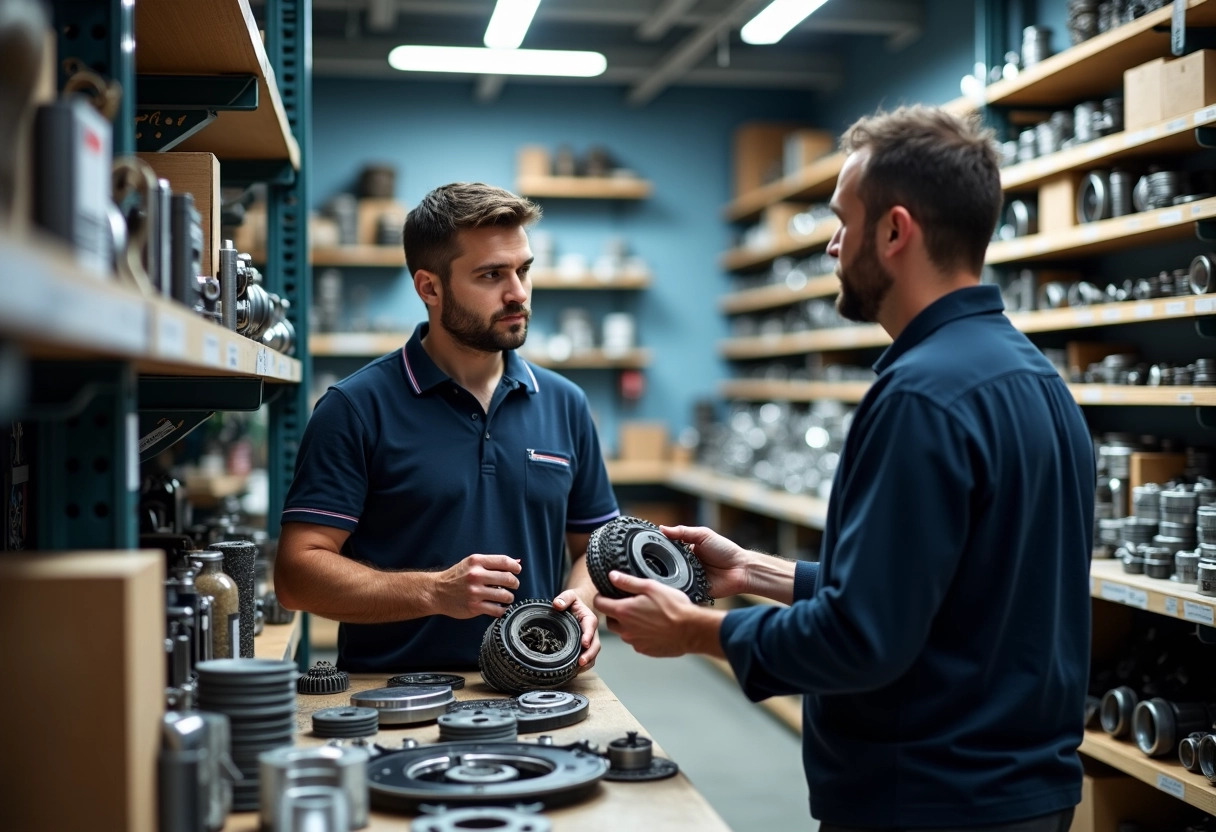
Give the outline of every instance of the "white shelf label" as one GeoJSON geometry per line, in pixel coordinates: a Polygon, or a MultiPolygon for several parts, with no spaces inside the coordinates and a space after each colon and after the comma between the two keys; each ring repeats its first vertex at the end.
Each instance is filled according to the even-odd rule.
{"type": "Polygon", "coordinates": [[[1089,242],[1097,239],[1100,234],[1100,228],[1091,225],[1083,228],[1081,236],[1083,240],[1089,242]]]}
{"type": "Polygon", "coordinates": [[[1192,218],[1210,213],[1209,207],[1203,203],[1208,201],[1206,200],[1197,202],[1191,206],[1190,213],[1192,218]]]}
{"type": "Polygon", "coordinates": [[[269,357],[267,348],[258,348],[256,352],[255,361],[255,373],[258,375],[266,375],[268,371],[269,357]]]}
{"type": "Polygon", "coordinates": [[[1102,321],[1118,321],[1122,319],[1122,310],[1118,309],[1104,309],[1101,314],[1102,321]]]}
{"type": "Polygon", "coordinates": [[[1087,388],[1082,390],[1081,397],[1083,402],[1092,403],[1100,403],[1103,399],[1103,394],[1101,389],[1089,389],[1087,388]]]}
{"type": "Polygon", "coordinates": [[[1163,226],[1181,223],[1183,219],[1183,211],[1180,209],[1173,209],[1160,214],[1158,218],[1158,224],[1163,226]]]}
{"type": "Polygon", "coordinates": [[[1189,120],[1185,117],[1178,118],[1168,121],[1165,125],[1165,133],[1171,133],[1187,129],[1189,120]]]}
{"type": "Polygon", "coordinates": [[[205,333],[203,338],[202,357],[204,363],[214,366],[221,366],[219,338],[211,333],[205,333]]]}
{"type": "Polygon", "coordinates": [[[1194,395],[1191,393],[1178,393],[1176,400],[1181,403],[1186,404],[1194,404],[1194,395]]]}
{"type": "Polygon", "coordinates": [[[1153,137],[1153,131],[1150,127],[1125,134],[1124,143],[1127,147],[1142,144],[1153,137]]]}
{"type": "Polygon", "coordinates": [[[230,341],[227,345],[227,353],[226,366],[230,369],[235,370],[239,370],[239,360],[240,352],[238,344],[230,341]]]}
{"type": "Polygon", "coordinates": [[[1139,230],[1142,226],[1142,222],[1140,218],[1134,217],[1124,221],[1124,227],[1128,230],[1132,231],[1139,230]]]}
{"type": "Polygon", "coordinates": [[[1128,595],[1128,586],[1104,581],[1102,582],[1100,596],[1102,599],[1118,603],[1126,603],[1128,595]]]}
{"type": "Polygon", "coordinates": [[[1209,606],[1184,599],[1183,608],[1183,618],[1189,621],[1210,626],[1214,624],[1213,608],[1209,606]]]}
{"type": "Polygon", "coordinates": [[[1128,586],[1126,604],[1144,610],[1148,610],[1148,595],[1147,591],[1138,589],[1128,586]]]}
{"type": "Polygon", "coordinates": [[[1139,319],[1151,318],[1155,316],[1155,309],[1153,303],[1139,303],[1135,305],[1134,312],[1135,317],[1139,319]]]}
{"type": "Polygon", "coordinates": [[[1194,309],[1196,314],[1211,313],[1216,311],[1216,299],[1210,298],[1201,298],[1194,301],[1194,309]]]}
{"type": "Polygon", "coordinates": [[[1082,310],[1075,313],[1074,316],[1075,322],[1080,325],[1087,325],[1095,323],[1095,314],[1091,311],[1082,310]]]}
{"type": "Polygon", "coordinates": [[[1157,787],[1161,790],[1172,795],[1178,799],[1185,800],[1185,784],[1178,780],[1160,772],[1157,777],[1157,787]]]}
{"type": "Polygon", "coordinates": [[[171,314],[158,314],[157,349],[161,355],[169,357],[179,357],[184,356],[186,351],[184,322],[179,318],[171,314]]]}
{"type": "Polygon", "coordinates": [[[1212,120],[1216,118],[1216,105],[1202,109],[1194,114],[1194,124],[1199,125],[1212,120]]]}
{"type": "Polygon", "coordinates": [[[1178,599],[1173,597],[1166,597],[1164,607],[1166,615],[1178,616],[1178,599]]]}
{"type": "Polygon", "coordinates": [[[1187,301],[1171,301],[1164,304],[1164,308],[1165,314],[1171,316],[1187,315],[1187,301]]]}
{"type": "Polygon", "coordinates": [[[286,379],[290,376],[289,363],[286,356],[279,354],[277,358],[277,369],[276,373],[277,377],[286,379]]]}

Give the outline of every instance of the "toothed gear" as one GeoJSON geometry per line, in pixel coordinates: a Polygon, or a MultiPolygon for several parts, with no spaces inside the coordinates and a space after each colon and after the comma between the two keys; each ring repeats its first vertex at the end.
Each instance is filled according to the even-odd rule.
{"type": "Polygon", "coordinates": [[[559,688],[578,673],[577,659],[581,651],[581,631],[577,618],[568,611],[556,611],[549,600],[527,599],[512,604],[501,618],[495,620],[485,631],[479,655],[479,667],[483,680],[495,690],[513,695],[533,690],[559,688]]]}
{"type": "Polygon", "coordinates": [[[402,686],[424,686],[447,685],[455,691],[461,689],[465,686],[465,678],[459,674],[428,673],[418,672],[416,673],[407,673],[393,676],[387,681],[387,686],[391,687],[402,686]]]}
{"type": "Polygon", "coordinates": [[[269,591],[263,597],[263,607],[264,623],[271,625],[284,625],[293,623],[295,612],[284,607],[279,601],[275,592],[269,591]]]}
{"type": "Polygon", "coordinates": [[[688,545],[669,540],[654,523],[635,517],[620,516],[595,530],[591,535],[585,558],[588,571],[598,591],[608,598],[624,598],[630,595],[612,584],[607,575],[614,570],[639,577],[652,579],[685,593],[695,604],[714,604],[709,591],[709,582],[703,565],[688,545]]]}
{"type": "Polygon", "coordinates": [[[349,687],[349,675],[333,666],[330,662],[322,660],[317,663],[297,679],[297,692],[305,694],[330,694],[346,691],[349,687]]]}

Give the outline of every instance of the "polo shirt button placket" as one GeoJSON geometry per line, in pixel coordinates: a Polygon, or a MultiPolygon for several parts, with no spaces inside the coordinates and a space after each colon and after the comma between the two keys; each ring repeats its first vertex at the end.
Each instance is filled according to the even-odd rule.
{"type": "Polygon", "coordinates": [[[471,413],[470,415],[472,420],[476,421],[480,418],[478,413],[471,413]]]}

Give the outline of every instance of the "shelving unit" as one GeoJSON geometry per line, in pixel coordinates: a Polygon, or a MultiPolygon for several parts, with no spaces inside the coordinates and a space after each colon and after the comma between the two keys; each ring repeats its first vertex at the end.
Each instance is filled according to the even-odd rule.
{"type": "Polygon", "coordinates": [[[367,267],[404,268],[406,264],[404,252],[401,246],[361,245],[313,248],[309,252],[310,265],[330,267],[367,267]]]}
{"type": "Polygon", "coordinates": [[[543,355],[525,354],[526,359],[540,366],[557,370],[642,369],[649,365],[651,359],[650,350],[643,348],[636,348],[623,354],[610,354],[598,349],[578,353],[563,361],[558,361],[543,355]]]}
{"type": "Polygon", "coordinates": [[[825,199],[830,196],[845,159],[845,154],[837,152],[823,157],[796,172],[777,181],[740,195],[725,207],[723,214],[728,222],[743,222],[757,217],[766,207],[780,202],[825,199]]]}
{"type": "Polygon", "coordinates": [[[1080,750],[1086,756],[1111,766],[1141,781],[1170,794],[1190,805],[1209,813],[1216,813],[1216,791],[1203,775],[1188,772],[1177,761],[1170,758],[1150,758],[1141,753],[1134,743],[1121,741],[1110,736],[1099,730],[1086,730],[1080,750]]]}
{"type": "Polygon", "coordinates": [[[373,357],[386,354],[402,348],[412,333],[407,332],[379,332],[377,333],[315,333],[310,340],[309,349],[313,357],[373,357]]]}
{"type": "Polygon", "coordinates": [[[705,499],[755,512],[764,516],[815,529],[822,529],[826,519],[827,503],[817,498],[774,490],[754,481],[723,475],[701,466],[694,465],[670,471],[665,483],[669,487],[705,499]]]}
{"type": "Polygon", "coordinates": [[[826,246],[840,226],[837,220],[826,219],[819,223],[812,233],[799,237],[788,236],[768,247],[760,249],[738,248],[726,252],[721,259],[721,264],[724,269],[731,271],[748,271],[767,265],[778,257],[804,254],[826,246]]]}
{"type": "Polygon", "coordinates": [[[515,188],[520,195],[530,197],[581,199],[613,199],[632,200],[645,199],[651,195],[653,187],[649,181],[630,177],[572,177],[550,176],[519,176],[515,188]]]}
{"type": "Polygon", "coordinates": [[[744,379],[733,379],[722,383],[719,388],[721,395],[732,400],[807,402],[828,399],[852,403],[860,402],[871,384],[863,381],[841,382],[811,381],[779,381],[744,379]]]}
{"type": "Polygon", "coordinates": [[[737,314],[760,311],[783,306],[809,299],[835,296],[839,290],[839,279],[833,274],[810,277],[802,287],[793,290],[784,284],[775,284],[742,290],[724,295],[720,301],[720,307],[725,314],[737,314]]]}
{"type": "Polygon", "coordinates": [[[585,290],[592,291],[637,290],[648,288],[652,279],[650,274],[622,274],[606,280],[589,273],[570,276],[551,270],[534,270],[530,273],[533,289],[552,290],[585,290]]]}
{"type": "Polygon", "coordinates": [[[808,353],[882,346],[890,342],[889,336],[877,325],[858,325],[805,331],[780,335],[766,335],[732,338],[720,342],[719,352],[727,359],[759,359],[808,353]]]}

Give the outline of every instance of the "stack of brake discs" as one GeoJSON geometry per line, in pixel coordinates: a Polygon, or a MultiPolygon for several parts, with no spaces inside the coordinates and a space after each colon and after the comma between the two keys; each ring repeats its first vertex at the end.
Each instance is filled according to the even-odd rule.
{"type": "Polygon", "coordinates": [[[447,713],[438,717],[439,735],[440,742],[471,741],[481,742],[496,741],[514,742],[518,736],[516,715],[509,710],[477,708],[461,710],[447,713]]]}
{"type": "Polygon", "coordinates": [[[377,688],[352,694],[350,699],[351,705],[373,709],[378,712],[380,725],[408,725],[434,721],[447,710],[448,706],[456,700],[450,686],[403,686],[377,688]]]}
{"type": "Polygon", "coordinates": [[[372,708],[351,706],[321,709],[314,713],[312,719],[313,732],[316,736],[330,738],[354,738],[374,736],[378,732],[379,722],[379,712],[372,708]]]}

